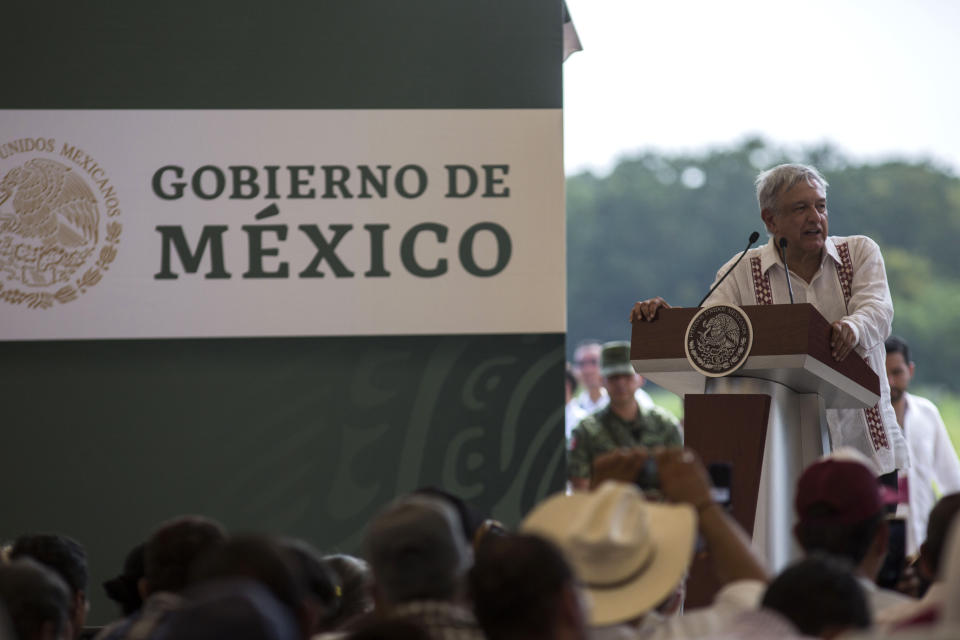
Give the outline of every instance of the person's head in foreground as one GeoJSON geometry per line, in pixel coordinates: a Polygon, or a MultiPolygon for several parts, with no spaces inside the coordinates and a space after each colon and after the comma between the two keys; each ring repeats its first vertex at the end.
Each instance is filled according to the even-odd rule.
{"type": "Polygon", "coordinates": [[[188,585],[190,573],[197,561],[226,542],[227,536],[225,529],[218,522],[202,516],[184,515],[161,523],[151,534],[144,546],[144,577],[141,589],[144,596],[162,591],[178,593],[184,590],[188,585]]]}
{"type": "Polygon", "coordinates": [[[586,637],[586,613],[573,571],[558,548],[546,539],[533,535],[506,535],[493,540],[479,548],[469,578],[470,590],[478,622],[489,640],[539,639],[578,640],[586,637]]]}
{"type": "Polygon", "coordinates": [[[18,537],[14,542],[9,555],[11,559],[28,557],[51,569],[58,574],[70,589],[71,598],[69,620],[69,637],[78,638],[85,624],[89,603],[86,596],[88,577],[87,557],[83,546],[75,540],[67,536],[56,534],[26,534],[18,537]]]}
{"type": "Polygon", "coordinates": [[[194,592],[207,584],[235,580],[252,580],[270,592],[274,600],[285,606],[299,626],[303,637],[310,637],[311,633],[308,606],[308,590],[304,575],[298,570],[294,557],[284,550],[278,540],[269,536],[252,534],[239,534],[232,536],[199,558],[191,569],[190,578],[190,592],[194,592]]]}
{"type": "Polygon", "coordinates": [[[373,574],[374,594],[377,612],[388,614],[391,608],[404,603],[427,600],[440,601],[458,601],[464,596],[465,576],[473,561],[472,551],[464,536],[459,516],[451,505],[444,499],[422,494],[412,494],[395,500],[378,513],[368,525],[364,542],[365,553],[373,574]]]}
{"type": "Polygon", "coordinates": [[[873,472],[866,465],[854,460],[827,456],[806,468],[798,480],[795,501],[797,520],[794,530],[797,540],[806,553],[820,552],[841,557],[852,563],[859,574],[869,579],[874,579],[882,564],[888,546],[888,526],[885,519],[879,483],[873,472]]]}
{"type": "Polygon", "coordinates": [[[294,567],[300,575],[300,580],[305,586],[305,596],[304,613],[306,620],[305,626],[311,636],[326,631],[328,622],[335,617],[339,612],[342,589],[337,576],[323,561],[321,554],[306,540],[291,538],[283,538],[278,541],[281,548],[293,562],[294,567]]]}
{"type": "Polygon", "coordinates": [[[124,561],[122,572],[118,575],[101,583],[108,598],[120,605],[121,611],[124,616],[128,616],[141,609],[143,598],[141,592],[141,584],[144,579],[145,543],[139,543],[129,551],[124,561]]]}
{"type": "Polygon", "coordinates": [[[848,562],[842,559],[815,553],[787,568],[768,587],[761,604],[763,608],[774,611],[788,620],[800,632],[806,636],[817,637],[828,640],[846,632],[867,629],[871,623],[871,615],[867,599],[848,562]]]}
{"type": "Polygon", "coordinates": [[[637,621],[669,597],[682,580],[692,560],[697,525],[695,511],[690,505],[647,502],[633,484],[606,482],[591,493],[555,494],[536,507],[521,524],[521,531],[545,537],[560,548],[573,568],[589,601],[589,623],[596,627],[637,621]]]}
{"type": "Polygon", "coordinates": [[[322,561],[335,576],[339,587],[337,595],[337,607],[324,622],[325,630],[329,631],[351,627],[361,619],[372,611],[374,607],[371,590],[372,578],[368,563],[360,558],[344,554],[333,554],[323,557],[322,561]]]}
{"type": "Polygon", "coordinates": [[[0,563],[0,605],[6,609],[16,636],[20,640],[67,640],[72,632],[69,622],[71,599],[69,588],[59,575],[47,567],[29,558],[21,558],[6,564],[0,563]]]}
{"type": "Polygon", "coordinates": [[[153,635],[150,640],[207,640],[212,638],[235,640],[299,640],[304,637],[296,617],[289,607],[280,601],[269,588],[257,581],[246,578],[229,578],[206,582],[190,589],[185,604],[170,615],[153,635]]]}

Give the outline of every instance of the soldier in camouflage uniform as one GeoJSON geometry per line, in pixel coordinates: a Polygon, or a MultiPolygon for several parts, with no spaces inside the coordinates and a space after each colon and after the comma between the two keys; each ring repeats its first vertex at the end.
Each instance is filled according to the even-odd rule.
{"type": "Polygon", "coordinates": [[[573,432],[569,441],[568,460],[568,477],[574,489],[588,489],[592,464],[597,456],[620,447],[682,446],[682,437],[677,419],[668,412],[658,407],[642,408],[633,396],[638,384],[638,378],[629,360],[630,342],[611,342],[604,345],[601,354],[601,365],[604,384],[611,400],[608,405],[583,419],[573,432]]]}

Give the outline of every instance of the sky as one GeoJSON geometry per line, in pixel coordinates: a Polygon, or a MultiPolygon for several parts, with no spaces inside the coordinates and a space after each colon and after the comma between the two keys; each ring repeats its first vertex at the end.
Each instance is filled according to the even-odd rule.
{"type": "Polygon", "coordinates": [[[671,152],[733,147],[747,136],[759,134],[777,144],[799,147],[831,142],[856,161],[878,161],[891,158],[928,159],[960,176],[960,3],[953,0],[808,0],[802,3],[779,0],[566,0],[583,47],[563,64],[565,165],[568,176],[587,169],[602,175],[611,169],[618,158],[649,149],[671,152]]]}

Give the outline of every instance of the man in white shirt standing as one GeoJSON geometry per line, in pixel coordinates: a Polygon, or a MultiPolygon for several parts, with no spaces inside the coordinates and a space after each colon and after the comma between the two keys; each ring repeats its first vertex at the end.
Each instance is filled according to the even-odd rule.
{"type": "Polygon", "coordinates": [[[915,364],[910,358],[909,345],[902,339],[892,335],[885,343],[887,379],[889,383],[891,403],[910,449],[911,465],[899,478],[901,497],[905,492],[907,499],[907,527],[906,554],[913,555],[926,537],[927,520],[937,498],[934,484],[941,495],[960,491],[960,462],[938,410],[934,404],[926,399],[906,392],[915,372],[915,364]],[[906,483],[906,491],[901,490],[906,483]]]}
{"type": "MultiPolygon", "coordinates": [[[[877,244],[865,236],[834,237],[828,235],[827,182],[814,167],[784,163],[757,176],[756,188],[761,217],[771,239],[766,245],[749,251],[706,302],[738,305],[783,304],[791,302],[789,288],[791,283],[795,302],[812,304],[832,325],[830,344],[833,357],[839,362],[856,350],[880,378],[881,397],[874,408],[827,410],[827,417],[833,447],[850,446],[864,453],[882,474],[908,465],[907,448],[890,403],[888,382],[884,373],[884,341],[890,333],[893,311],[883,260],[877,244]],[[785,241],[784,258],[780,254],[781,241],[785,241]],[[789,285],[785,264],[789,265],[789,285]]],[[[635,303],[630,321],[654,321],[659,307],[671,307],[661,297],[635,303]]],[[[717,280],[731,268],[738,255],[718,270],[717,280]]]]}

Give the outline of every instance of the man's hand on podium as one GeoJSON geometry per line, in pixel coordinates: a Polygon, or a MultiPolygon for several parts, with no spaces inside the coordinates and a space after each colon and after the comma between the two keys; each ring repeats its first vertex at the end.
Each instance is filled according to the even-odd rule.
{"type": "Polygon", "coordinates": [[[642,320],[651,321],[656,320],[657,310],[662,307],[667,309],[672,308],[665,300],[659,297],[637,302],[633,307],[630,316],[630,323],[642,320]]]}
{"type": "Polygon", "coordinates": [[[837,321],[832,324],[831,339],[830,345],[833,357],[838,361],[843,361],[856,345],[857,339],[855,334],[851,326],[845,322],[837,321]]]}

